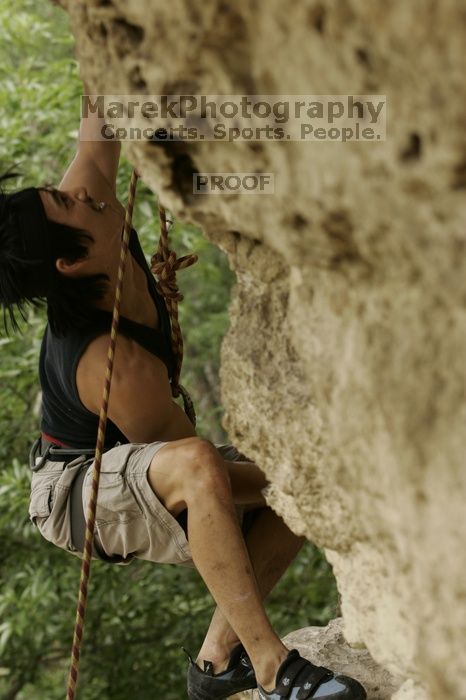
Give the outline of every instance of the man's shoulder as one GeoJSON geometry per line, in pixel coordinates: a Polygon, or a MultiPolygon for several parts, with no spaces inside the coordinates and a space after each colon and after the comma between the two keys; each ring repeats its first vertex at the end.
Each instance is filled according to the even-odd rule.
{"type": "MultiPolygon", "coordinates": [[[[123,386],[129,392],[139,393],[144,386],[153,381],[158,377],[160,381],[168,382],[167,369],[162,360],[151,353],[130,337],[119,333],[114,353],[112,384],[114,394],[121,391],[123,386]]],[[[81,400],[88,409],[97,412],[101,397],[101,385],[107,368],[109,349],[109,334],[102,333],[91,340],[80,357],[76,372],[76,383],[81,400]]]]}

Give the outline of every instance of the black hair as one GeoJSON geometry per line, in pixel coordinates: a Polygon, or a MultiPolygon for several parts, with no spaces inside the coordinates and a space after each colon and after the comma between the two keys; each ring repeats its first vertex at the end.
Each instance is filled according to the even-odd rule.
{"type": "Polygon", "coordinates": [[[48,252],[44,250],[44,260],[30,259],[24,252],[23,244],[10,206],[13,196],[22,190],[6,193],[1,185],[6,181],[21,174],[10,170],[0,176],[0,303],[3,309],[3,317],[5,332],[9,335],[9,321],[14,332],[20,329],[16,313],[25,321],[27,306],[41,307],[46,303],[48,321],[52,332],[59,337],[65,335],[69,330],[88,326],[96,311],[96,303],[103,298],[108,284],[109,277],[104,273],[74,278],[66,277],[56,269],[55,261],[60,257],[72,262],[86,258],[88,254],[88,244],[94,240],[91,234],[85,231],[47,220],[48,252]]]}

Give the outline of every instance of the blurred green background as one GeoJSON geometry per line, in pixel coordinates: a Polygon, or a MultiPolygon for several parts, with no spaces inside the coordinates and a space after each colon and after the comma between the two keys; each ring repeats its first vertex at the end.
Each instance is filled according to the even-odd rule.
{"type": "MultiPolygon", "coordinates": [[[[40,399],[37,371],[38,356],[45,315],[32,309],[21,335],[7,337],[0,329],[0,700],[56,700],[64,698],[75,614],[81,562],[41,538],[28,519],[30,473],[27,463],[28,448],[38,432],[40,399]]],[[[79,700],[154,700],[178,700],[184,697],[186,660],[180,648],[182,644],[196,654],[214,606],[211,598],[196,571],[135,561],[129,567],[112,567],[99,562],[93,564],[78,690],[79,700]]],[[[0,173],[15,164],[24,175],[8,186],[12,188],[58,182],[74,153],[79,122],[79,97],[82,91],[67,14],[45,0],[0,0],[0,173]]],[[[221,426],[222,411],[218,382],[220,342],[228,327],[228,303],[235,278],[224,255],[191,226],[176,224],[170,239],[178,255],[196,251],[201,261],[179,275],[180,289],[186,296],[179,309],[185,345],[182,381],[194,399],[198,415],[198,432],[216,443],[229,440],[221,426]]],[[[332,572],[320,550],[308,543],[268,600],[267,610],[280,635],[307,625],[324,624],[338,613],[338,597],[332,572]]],[[[134,222],[148,259],[157,247],[156,198],[140,181],[134,222]]],[[[124,202],[132,166],[122,158],[118,181],[119,198],[124,202]]]]}

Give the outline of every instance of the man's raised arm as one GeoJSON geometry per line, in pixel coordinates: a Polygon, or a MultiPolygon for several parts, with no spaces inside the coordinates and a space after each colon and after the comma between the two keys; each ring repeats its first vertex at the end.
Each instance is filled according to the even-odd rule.
{"type": "Polygon", "coordinates": [[[121,147],[121,142],[115,138],[107,139],[102,135],[111,133],[104,116],[99,114],[100,110],[95,108],[96,99],[86,99],[86,95],[91,94],[88,88],[85,84],[83,99],[85,108],[81,119],[76,154],[66,171],[58,188],[66,190],[85,185],[89,187],[90,191],[95,193],[100,192],[103,197],[102,187],[102,178],[114,194],[116,194],[116,178],[118,170],[121,147]]]}

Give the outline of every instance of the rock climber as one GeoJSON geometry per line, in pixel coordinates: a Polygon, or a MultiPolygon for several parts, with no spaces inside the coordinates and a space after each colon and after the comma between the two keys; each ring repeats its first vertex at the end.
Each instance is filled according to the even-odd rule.
{"type": "MultiPolygon", "coordinates": [[[[289,566],[303,542],[266,503],[263,492],[268,483],[260,468],[230,445],[215,445],[197,432],[183,410],[173,401],[170,382],[173,372],[169,317],[133,228],[125,279],[97,507],[94,558],[125,565],[135,557],[153,562],[195,566],[218,605],[196,659],[190,658],[188,666],[188,695],[191,700],[216,700],[257,686],[261,700],[306,700],[363,700],[367,694],[356,680],[316,666],[285,646],[270,624],[262,602],[289,566]]],[[[105,125],[97,114],[91,114],[81,122],[76,154],[57,186],[45,185],[7,192],[5,186],[0,198],[0,298],[7,330],[18,329],[18,313],[24,317],[28,304],[46,303],[47,323],[42,341],[39,364],[39,376],[42,393],[41,434],[30,453],[32,475],[29,517],[44,538],[78,557],[82,554],[84,518],[91,490],[91,476],[125,210],[115,194],[121,142],[95,139],[105,125]]],[[[11,176],[11,172],[2,177],[4,185],[11,176]]]]}

